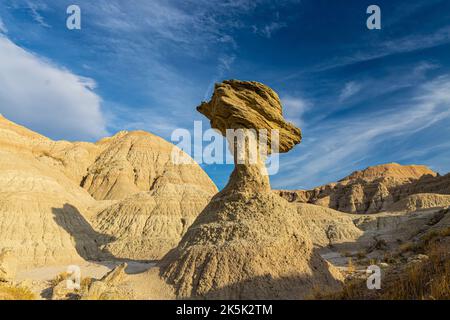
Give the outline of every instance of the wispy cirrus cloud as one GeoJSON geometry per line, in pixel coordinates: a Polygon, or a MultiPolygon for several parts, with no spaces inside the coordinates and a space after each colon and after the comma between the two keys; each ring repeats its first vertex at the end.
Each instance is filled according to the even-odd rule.
{"type": "Polygon", "coordinates": [[[359,92],[361,90],[362,86],[361,84],[354,81],[350,81],[345,84],[339,96],[339,101],[342,102],[353,96],[359,92]]]}
{"type": "MultiPolygon", "coordinates": [[[[355,116],[345,120],[331,121],[324,123],[317,129],[312,128],[308,133],[311,139],[306,138],[303,143],[305,148],[299,148],[289,157],[282,159],[280,176],[274,177],[274,187],[281,186],[287,186],[293,188],[309,188],[324,182],[319,179],[325,172],[328,177],[341,178],[352,171],[362,159],[368,160],[367,154],[376,159],[376,151],[380,146],[396,139],[404,138],[426,129],[442,121],[450,121],[450,76],[441,76],[418,87],[418,93],[409,99],[386,108],[381,111],[376,111],[360,116],[355,116]]],[[[410,145],[410,150],[422,149],[422,147],[410,145]]]]}
{"type": "Polygon", "coordinates": [[[274,33],[283,28],[287,27],[287,24],[284,22],[274,21],[270,22],[270,23],[260,27],[258,27],[254,25],[252,27],[254,33],[257,34],[261,35],[269,39],[271,38],[274,33]]]}
{"type": "MultiPolygon", "coordinates": [[[[156,111],[160,123],[179,123],[195,117],[195,106],[206,91],[205,98],[210,94],[214,82],[219,81],[232,72],[235,62],[239,57],[239,49],[235,36],[235,31],[246,30],[250,35],[252,22],[246,20],[261,5],[270,4],[270,0],[246,0],[230,1],[208,0],[188,0],[181,3],[177,0],[128,1],[112,0],[99,0],[94,2],[86,0],[79,0],[78,5],[82,8],[83,28],[76,39],[69,36],[61,39],[57,28],[51,31],[36,29],[33,37],[50,40],[54,37],[62,42],[74,52],[80,51],[76,58],[90,56],[89,51],[98,53],[91,56],[92,61],[78,61],[85,72],[96,73],[98,79],[104,78],[119,90],[126,87],[133,92],[133,102],[118,101],[114,104],[123,106],[111,109],[118,113],[113,119],[128,118],[127,109],[143,109],[149,106],[156,110],[165,109],[164,113],[156,111]],[[193,73],[188,71],[189,67],[198,69],[193,73]],[[202,76],[208,80],[202,82],[197,80],[202,76]],[[123,85],[124,78],[128,79],[127,84],[123,85]],[[83,47],[90,49],[81,51],[83,47]]],[[[53,24],[55,18],[51,13],[65,15],[66,4],[59,2],[52,3],[41,0],[5,0],[11,12],[27,13],[36,23],[53,24]]],[[[275,31],[276,25],[271,26],[271,20],[267,18],[267,34],[275,31]]],[[[130,119],[130,126],[134,127],[142,122],[130,119]]],[[[270,11],[271,19],[278,20],[270,11]]]]}
{"type": "Polygon", "coordinates": [[[409,53],[419,50],[431,48],[450,43],[450,27],[444,27],[436,31],[428,34],[416,34],[394,39],[378,42],[365,50],[355,49],[356,52],[350,55],[337,58],[326,63],[313,67],[314,71],[326,71],[331,69],[350,65],[363,62],[386,57],[397,54],[409,53]]]}
{"type": "Polygon", "coordinates": [[[26,5],[27,5],[32,17],[37,23],[43,27],[49,28],[51,27],[46,21],[43,16],[42,17],[41,11],[47,9],[47,5],[43,2],[39,1],[26,1],[26,5]]]}

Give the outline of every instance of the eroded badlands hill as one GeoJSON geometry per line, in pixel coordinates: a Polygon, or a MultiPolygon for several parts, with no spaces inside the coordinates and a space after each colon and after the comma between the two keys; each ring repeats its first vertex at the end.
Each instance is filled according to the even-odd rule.
{"type": "Polygon", "coordinates": [[[22,267],[41,265],[74,263],[78,260],[114,259],[120,257],[151,259],[164,254],[178,242],[186,228],[216,191],[216,187],[200,167],[195,164],[173,166],[169,161],[173,145],[147,132],[123,132],[95,143],[54,141],[16,124],[0,116],[0,248],[10,248],[22,267]],[[125,238],[134,239],[125,246],[114,244],[116,240],[120,243],[125,238]],[[160,241],[164,237],[164,245],[148,245],[160,241]],[[149,201],[141,207],[142,196],[149,201]],[[101,199],[115,199],[107,201],[97,201],[101,199]],[[129,211],[129,205],[135,209],[129,211]],[[112,216],[107,212],[115,212],[112,216]],[[147,209],[153,205],[153,210],[147,209]]]}

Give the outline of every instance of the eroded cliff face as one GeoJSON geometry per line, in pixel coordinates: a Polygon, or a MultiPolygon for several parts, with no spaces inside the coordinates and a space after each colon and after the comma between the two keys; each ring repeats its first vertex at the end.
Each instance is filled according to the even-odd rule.
{"type": "Polygon", "coordinates": [[[440,176],[425,166],[415,166],[417,165],[404,166],[394,163],[367,168],[364,170],[355,172],[338,182],[329,184],[310,190],[281,190],[276,192],[290,202],[298,202],[315,204],[327,207],[344,212],[353,213],[373,213],[390,210],[395,203],[412,195],[426,193],[450,194],[450,175],[440,176]]]}
{"type": "MultiPolygon", "coordinates": [[[[163,278],[174,287],[178,297],[236,299],[300,299],[310,294],[313,288],[334,289],[340,287],[340,274],[316,253],[303,219],[301,211],[271,191],[269,180],[265,171],[263,155],[254,162],[238,163],[235,156],[235,168],[226,187],[214,197],[188,230],[177,247],[163,258],[160,265],[163,278]]],[[[212,127],[218,129],[225,135],[226,129],[281,129],[280,140],[281,151],[286,152],[301,140],[300,131],[282,118],[281,107],[278,97],[271,89],[260,83],[231,80],[217,85],[211,101],[200,106],[198,110],[210,119],[212,127]]],[[[244,150],[232,149],[233,154],[249,151],[244,146],[244,150]]]]}

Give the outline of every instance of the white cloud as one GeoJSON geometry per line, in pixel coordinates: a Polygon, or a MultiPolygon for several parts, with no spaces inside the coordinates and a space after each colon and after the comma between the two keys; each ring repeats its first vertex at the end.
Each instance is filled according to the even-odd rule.
{"type": "Polygon", "coordinates": [[[253,30],[254,33],[259,34],[267,38],[271,38],[272,35],[280,29],[287,27],[287,24],[283,22],[278,22],[274,21],[268,24],[267,24],[262,27],[258,28],[257,26],[252,26],[253,30]]]}
{"type": "MultiPolygon", "coordinates": [[[[426,83],[418,88],[418,94],[402,103],[380,111],[364,115],[331,122],[317,126],[308,131],[308,135],[302,144],[282,161],[280,174],[274,178],[274,187],[278,186],[295,188],[304,187],[311,187],[323,183],[324,172],[327,178],[340,178],[354,170],[355,164],[360,160],[366,158],[369,153],[374,158],[376,149],[390,139],[406,137],[430,127],[439,121],[446,120],[450,121],[450,77],[443,76],[426,83]]],[[[421,146],[411,146],[411,151],[415,150],[421,146]]]]}
{"type": "Polygon", "coordinates": [[[7,117],[42,133],[56,138],[79,139],[89,139],[98,138],[107,134],[104,119],[100,109],[101,98],[91,90],[95,87],[95,82],[91,79],[75,75],[69,71],[56,66],[42,58],[28,52],[15,44],[7,38],[0,35],[0,112],[7,117]]]}
{"type": "Polygon", "coordinates": [[[361,90],[362,86],[362,85],[353,81],[351,81],[346,83],[340,94],[339,99],[341,102],[346,100],[356,94],[361,90]]]}
{"type": "Polygon", "coordinates": [[[303,127],[304,125],[303,117],[305,112],[310,108],[310,103],[305,100],[301,98],[297,97],[286,96],[286,97],[281,98],[283,109],[284,116],[288,121],[292,122],[298,126],[303,127]]]}
{"type": "Polygon", "coordinates": [[[8,31],[2,19],[1,18],[0,16],[0,33],[5,33],[5,35],[8,31]]]}

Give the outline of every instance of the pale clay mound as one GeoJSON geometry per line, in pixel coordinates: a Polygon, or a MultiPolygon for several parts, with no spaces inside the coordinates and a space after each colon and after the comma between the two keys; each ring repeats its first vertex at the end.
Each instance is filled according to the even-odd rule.
{"type": "Polygon", "coordinates": [[[422,209],[434,208],[445,207],[450,206],[450,195],[446,195],[427,193],[422,193],[418,194],[414,194],[396,202],[392,205],[387,208],[387,211],[402,211],[411,212],[416,211],[422,209]]]}
{"type": "Polygon", "coordinates": [[[96,228],[103,233],[114,235],[116,240],[105,247],[115,256],[123,258],[142,260],[159,259],[178,244],[181,237],[206,205],[212,194],[194,185],[187,187],[181,184],[174,184],[161,178],[156,182],[152,191],[136,193],[108,207],[97,215],[94,221],[96,228]]]}
{"type": "Polygon", "coordinates": [[[3,248],[10,248],[18,263],[22,267],[63,263],[70,263],[86,259],[97,259],[101,258],[96,241],[97,235],[83,215],[87,207],[93,200],[86,191],[78,187],[62,174],[48,169],[38,161],[26,157],[0,151],[0,243],[3,248]]]}
{"type": "Polygon", "coordinates": [[[192,186],[200,188],[212,195],[216,193],[217,189],[205,172],[196,163],[179,165],[172,164],[171,155],[174,146],[161,138],[143,131],[121,132],[112,137],[101,140],[97,145],[108,145],[88,169],[87,175],[82,179],[82,186],[89,191],[94,198],[100,200],[118,200],[141,191],[150,191],[155,183],[161,178],[168,177],[170,181],[187,187],[192,186]]]}
{"type": "Polygon", "coordinates": [[[363,231],[356,226],[353,221],[353,217],[347,214],[327,208],[316,205],[301,203],[296,203],[298,214],[301,215],[305,225],[309,232],[311,240],[313,244],[320,247],[333,246],[337,244],[356,241],[363,235],[363,231]]]}
{"type": "Polygon", "coordinates": [[[443,176],[438,175],[426,167],[413,165],[407,166],[402,166],[398,164],[388,164],[368,168],[362,171],[356,171],[349,176],[335,183],[331,183],[311,190],[282,190],[278,192],[281,196],[291,202],[299,202],[316,204],[322,206],[331,208],[342,212],[363,214],[366,213],[375,213],[385,211],[396,202],[414,194],[425,193],[450,194],[450,174],[443,176]]]}
{"type": "Polygon", "coordinates": [[[174,146],[160,138],[145,132],[140,131],[130,133],[122,132],[113,137],[101,140],[98,144],[109,144],[89,169],[81,184],[97,199],[115,199],[120,200],[99,212],[93,219],[93,225],[102,233],[115,237],[105,248],[115,257],[141,260],[151,260],[160,258],[177,245],[187,228],[206,205],[211,197],[217,192],[217,188],[203,170],[195,163],[176,165],[172,163],[171,154],[174,146]]]}
{"type": "MultiPolygon", "coordinates": [[[[159,264],[162,276],[173,287],[178,298],[260,299],[299,299],[307,297],[315,290],[334,290],[340,287],[341,274],[321,258],[314,248],[300,210],[272,192],[262,158],[255,164],[235,164],[235,168],[226,187],[214,197],[190,227],[177,247],[167,254],[159,264]]],[[[293,126],[284,122],[278,97],[271,89],[259,83],[235,81],[231,80],[217,85],[210,103],[204,103],[197,109],[211,119],[211,127],[215,127],[218,119],[222,128],[254,128],[253,117],[256,117],[255,123],[268,129],[293,126]],[[231,105],[240,109],[236,114],[247,120],[244,122],[233,116],[214,118],[216,114],[224,115],[231,105]],[[264,122],[264,117],[278,120],[264,122]],[[263,97],[264,103],[258,103],[263,97]]],[[[280,144],[285,152],[301,141],[300,132],[297,128],[289,134],[285,134],[280,144]]],[[[236,154],[236,149],[231,151],[236,154]]]]}
{"type": "MultiPolygon", "coordinates": [[[[167,162],[172,145],[157,137],[143,132],[120,133],[113,137],[104,139],[96,143],[53,141],[16,124],[0,116],[0,248],[11,248],[21,268],[46,265],[69,264],[84,260],[113,259],[123,257],[130,257],[148,260],[164,254],[178,242],[187,226],[201,210],[217,189],[206,174],[196,164],[181,165],[174,169],[167,162]],[[141,229],[132,225],[124,225],[127,221],[127,206],[116,205],[116,201],[96,201],[87,191],[125,196],[146,189],[149,202],[157,203],[152,216],[141,229]],[[115,246],[114,241],[119,236],[120,240],[149,238],[147,242],[129,243],[125,247],[120,243],[115,246]],[[118,222],[111,216],[106,220],[100,220],[109,206],[117,214],[118,222]],[[117,257],[103,248],[107,245],[113,248],[121,248],[117,257]],[[130,177],[118,171],[126,171],[130,163],[136,168],[130,177]],[[99,221],[98,228],[115,233],[107,234],[92,227],[91,220],[99,221]],[[146,152],[146,148],[156,150],[161,156],[148,157],[153,152],[146,152]],[[163,234],[168,242],[163,245],[154,245],[161,240],[163,234]],[[82,181],[91,183],[86,190],[79,186],[82,181]],[[176,224],[168,223],[172,219],[177,220],[176,224]],[[183,229],[179,227],[180,223],[186,223],[183,229]],[[145,178],[149,178],[148,184],[144,185],[145,178]],[[115,151],[118,159],[113,159],[115,151]],[[138,233],[146,231],[144,235],[138,233]]],[[[132,219],[145,214],[135,210],[132,219]]],[[[137,196],[135,208],[142,204],[137,196]]],[[[127,199],[127,205],[133,206],[132,200],[127,199]]]]}

